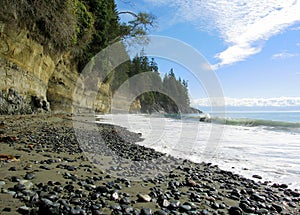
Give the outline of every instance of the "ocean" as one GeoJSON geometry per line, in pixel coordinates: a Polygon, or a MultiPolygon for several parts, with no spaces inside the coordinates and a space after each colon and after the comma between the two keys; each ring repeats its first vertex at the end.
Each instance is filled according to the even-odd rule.
{"type": "Polygon", "coordinates": [[[194,162],[209,162],[220,167],[221,169],[228,170],[254,180],[253,175],[259,175],[263,177],[262,181],[270,181],[273,183],[284,183],[293,189],[300,189],[300,112],[294,111],[277,112],[241,111],[227,112],[225,116],[221,117],[217,114],[204,115],[209,118],[208,122],[199,122],[200,116],[195,114],[186,115],[140,114],[126,114],[104,115],[98,116],[102,119],[96,122],[113,124],[125,127],[132,131],[142,133],[143,141],[138,144],[153,148],[158,151],[169,154],[176,157],[190,160],[194,162]]]}

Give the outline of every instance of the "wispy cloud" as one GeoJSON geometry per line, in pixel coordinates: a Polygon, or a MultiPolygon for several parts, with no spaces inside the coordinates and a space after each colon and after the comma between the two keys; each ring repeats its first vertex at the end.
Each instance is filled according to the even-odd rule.
{"type": "Polygon", "coordinates": [[[266,0],[262,1],[250,0],[193,0],[189,1],[185,0],[146,0],[144,1],[158,5],[166,5],[174,8],[178,8],[175,14],[178,18],[178,21],[187,21],[192,22],[202,29],[206,30],[219,32],[224,41],[229,47],[215,56],[220,62],[213,67],[219,68],[225,65],[232,64],[244,60],[250,56],[259,53],[262,49],[265,41],[271,37],[284,31],[290,26],[300,21],[300,2],[293,0],[286,0],[282,1],[274,0],[266,0]]]}
{"type": "MultiPolygon", "coordinates": [[[[234,98],[225,98],[225,102],[226,106],[239,107],[285,107],[300,106],[300,97],[279,97],[277,98],[240,98],[242,99],[234,98]]],[[[202,99],[195,99],[191,101],[191,105],[197,107],[209,107],[211,106],[210,101],[207,97],[202,99]]]]}
{"type": "Polygon", "coordinates": [[[277,53],[272,56],[273,61],[274,60],[279,59],[283,59],[295,57],[299,56],[299,54],[297,53],[290,53],[286,51],[282,51],[284,52],[277,53]]]}
{"type": "Polygon", "coordinates": [[[299,31],[300,30],[300,26],[292,28],[292,30],[299,31]]]}

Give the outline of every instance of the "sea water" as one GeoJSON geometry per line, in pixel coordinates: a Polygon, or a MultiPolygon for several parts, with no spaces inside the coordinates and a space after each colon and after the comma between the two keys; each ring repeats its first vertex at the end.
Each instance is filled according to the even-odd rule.
{"type": "Polygon", "coordinates": [[[234,172],[255,180],[252,176],[259,175],[263,177],[263,181],[272,181],[272,183],[283,183],[288,184],[290,188],[296,189],[300,189],[300,112],[247,112],[230,112],[221,117],[216,114],[210,114],[210,122],[199,122],[200,115],[165,115],[159,114],[145,115],[132,114],[100,115],[101,119],[100,123],[109,123],[125,127],[132,131],[142,133],[143,141],[138,144],[153,148],[158,151],[169,154],[173,156],[191,160],[195,162],[209,162],[219,166],[220,168],[234,172]]]}

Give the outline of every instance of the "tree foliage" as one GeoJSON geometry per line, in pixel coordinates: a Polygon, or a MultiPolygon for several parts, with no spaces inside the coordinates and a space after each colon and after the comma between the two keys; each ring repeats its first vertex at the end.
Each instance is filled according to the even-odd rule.
{"type": "Polygon", "coordinates": [[[134,85],[129,87],[131,88],[131,92],[136,93],[140,92],[140,89],[148,88],[145,86],[152,86],[156,91],[147,92],[139,95],[137,99],[139,99],[142,107],[141,111],[147,113],[159,111],[164,111],[170,113],[177,113],[182,110],[186,110],[189,108],[190,102],[188,94],[188,88],[187,81],[177,78],[173,69],[168,73],[162,79],[158,70],[158,66],[153,57],[150,61],[148,56],[136,56],[131,60],[124,63],[120,66],[112,73],[110,81],[111,88],[114,94],[125,81],[134,76],[143,73],[148,74],[143,78],[143,82],[134,83],[134,85]]]}
{"type": "Polygon", "coordinates": [[[18,28],[23,28],[27,29],[31,38],[42,44],[49,53],[54,54],[62,52],[71,52],[75,62],[78,63],[80,70],[96,54],[112,42],[115,42],[127,36],[136,36],[145,35],[150,27],[153,26],[154,20],[152,15],[145,13],[140,13],[136,14],[132,13],[133,19],[127,23],[120,23],[119,15],[125,13],[117,11],[115,1],[113,0],[1,0],[0,20],[8,24],[7,26],[17,25],[18,28]]]}

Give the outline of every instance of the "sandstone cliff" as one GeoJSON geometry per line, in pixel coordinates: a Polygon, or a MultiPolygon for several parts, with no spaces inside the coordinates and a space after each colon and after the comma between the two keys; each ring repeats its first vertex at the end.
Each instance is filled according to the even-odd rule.
{"type": "Polygon", "coordinates": [[[71,112],[73,108],[92,108],[96,111],[105,113],[110,111],[110,104],[111,92],[108,84],[103,84],[101,79],[95,79],[99,88],[96,92],[91,92],[84,85],[84,80],[81,80],[76,66],[72,63],[72,59],[69,53],[56,53],[51,55],[44,51],[43,45],[31,39],[28,32],[24,29],[19,29],[9,25],[0,22],[0,114],[24,114],[49,111],[58,112],[71,112]],[[90,95],[96,93],[95,97],[90,95]]]}

